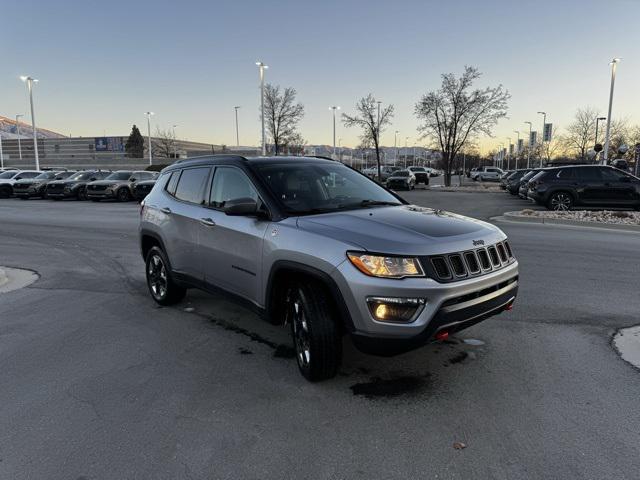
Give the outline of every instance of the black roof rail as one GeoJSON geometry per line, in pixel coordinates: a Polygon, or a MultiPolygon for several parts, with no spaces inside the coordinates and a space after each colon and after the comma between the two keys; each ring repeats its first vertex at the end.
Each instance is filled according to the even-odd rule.
{"type": "Polygon", "coordinates": [[[305,155],[302,157],[309,158],[316,158],[321,159],[328,160],[341,163],[339,160],[334,159],[330,157],[319,155],[305,155]]]}
{"type": "Polygon", "coordinates": [[[170,164],[171,165],[181,164],[181,163],[200,160],[210,159],[214,159],[218,158],[223,159],[238,160],[247,161],[248,159],[242,155],[224,154],[212,154],[210,155],[204,155],[186,158],[187,159],[179,159],[170,164]]]}

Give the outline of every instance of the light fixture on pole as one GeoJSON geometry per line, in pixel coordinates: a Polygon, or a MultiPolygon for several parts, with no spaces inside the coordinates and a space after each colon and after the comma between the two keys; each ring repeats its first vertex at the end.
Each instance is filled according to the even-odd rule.
{"type": "Polygon", "coordinates": [[[527,168],[530,168],[530,154],[532,146],[532,138],[531,140],[532,132],[532,122],[528,121],[523,122],[529,125],[529,136],[527,152],[527,168]]]}
{"type": "Polygon", "coordinates": [[[148,129],[148,145],[149,161],[149,165],[152,165],[152,149],[151,134],[150,119],[153,114],[154,116],[154,112],[148,111],[144,113],[147,117],[148,129]]]}
{"type": "Polygon", "coordinates": [[[172,124],[173,134],[173,139],[174,155],[174,159],[178,158],[177,157],[177,151],[176,138],[176,134],[175,129],[180,125],[175,124],[173,126],[172,124]]]}
{"type": "Polygon", "coordinates": [[[332,110],[333,114],[333,156],[335,159],[336,151],[336,110],[340,110],[340,106],[332,106],[328,109],[332,110]]]}
{"type": "Polygon", "coordinates": [[[239,132],[238,113],[238,109],[242,108],[240,107],[242,106],[234,106],[235,114],[236,137],[237,143],[237,147],[239,147],[239,132]]]}
{"type": "Polygon", "coordinates": [[[38,80],[30,76],[21,76],[20,79],[27,84],[30,102],[31,115],[33,131],[34,149],[35,158],[36,170],[40,170],[39,161],[39,157],[37,139],[37,131],[34,111],[33,96],[33,83],[37,83],[38,80]]]}
{"type": "Polygon", "coordinates": [[[265,126],[264,103],[264,70],[270,68],[262,62],[256,62],[256,64],[259,68],[260,83],[261,93],[261,116],[262,138],[262,156],[266,156],[266,135],[265,126]]]}
{"type": "Polygon", "coordinates": [[[15,118],[16,118],[17,137],[18,143],[19,155],[19,159],[22,160],[21,139],[19,118],[23,117],[25,115],[21,114],[16,114],[15,118]]]}
{"type": "MultiPolygon", "coordinates": [[[[544,147],[544,136],[546,121],[546,112],[543,112],[539,111],[536,113],[543,115],[543,127],[541,131],[541,137],[540,141],[541,147],[544,147]]],[[[543,156],[543,152],[541,148],[540,155],[540,168],[542,168],[543,156]]]]}
{"type": "Polygon", "coordinates": [[[612,106],[616,73],[617,65],[621,59],[619,58],[613,58],[610,63],[611,67],[611,77],[610,92],[608,109],[607,124],[606,129],[604,150],[603,163],[606,166],[608,158],[608,153],[610,141],[610,131],[612,112],[612,106]]]}

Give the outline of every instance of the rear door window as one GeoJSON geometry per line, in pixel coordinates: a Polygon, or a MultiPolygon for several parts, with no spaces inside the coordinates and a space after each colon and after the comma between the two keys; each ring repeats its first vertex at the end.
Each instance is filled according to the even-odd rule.
{"type": "Polygon", "coordinates": [[[202,204],[204,201],[204,187],[207,182],[211,168],[209,167],[199,167],[193,168],[184,169],[178,181],[174,196],[178,199],[187,202],[197,204],[202,204]]]}

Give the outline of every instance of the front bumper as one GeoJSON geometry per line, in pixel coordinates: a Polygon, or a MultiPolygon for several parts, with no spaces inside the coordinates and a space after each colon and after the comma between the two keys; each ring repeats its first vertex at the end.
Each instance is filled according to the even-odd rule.
{"type": "Polygon", "coordinates": [[[440,283],[430,278],[406,278],[402,280],[384,279],[364,275],[347,261],[342,263],[334,272],[333,277],[341,291],[352,321],[352,336],[357,347],[370,353],[381,354],[396,354],[416,348],[430,341],[438,331],[445,330],[452,333],[472,325],[503,311],[514,302],[518,291],[518,265],[516,261],[496,271],[476,277],[449,283],[440,283]],[[425,306],[416,318],[410,323],[398,323],[382,322],[373,318],[368,308],[366,299],[371,296],[422,298],[426,300],[425,306]]]}
{"type": "Polygon", "coordinates": [[[44,188],[36,188],[30,187],[27,189],[15,189],[15,186],[13,192],[15,197],[21,198],[44,197],[44,188]]]}
{"type": "Polygon", "coordinates": [[[116,198],[115,190],[112,191],[110,190],[95,191],[87,190],[86,195],[88,199],[111,199],[116,198]]]}

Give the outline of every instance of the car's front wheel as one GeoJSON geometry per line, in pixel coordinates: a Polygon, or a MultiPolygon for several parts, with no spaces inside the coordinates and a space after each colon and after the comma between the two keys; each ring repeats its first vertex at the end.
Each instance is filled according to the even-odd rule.
{"type": "Polygon", "coordinates": [[[291,285],[288,289],[285,297],[286,305],[286,321],[290,323],[298,366],[303,376],[308,380],[313,382],[331,378],[336,375],[341,362],[342,354],[342,340],[338,326],[334,319],[329,297],[321,286],[311,281],[302,280],[291,285]]]}
{"type": "Polygon", "coordinates": [[[560,211],[568,211],[572,209],[573,205],[573,197],[569,193],[565,192],[557,192],[552,194],[548,202],[547,206],[549,210],[560,211]]]}
{"type": "Polygon", "coordinates": [[[117,191],[117,199],[121,202],[126,202],[130,200],[131,199],[131,195],[128,189],[124,187],[117,191]]]}
{"type": "Polygon", "coordinates": [[[79,188],[77,194],[77,200],[82,201],[87,200],[86,191],[86,189],[84,188],[79,188]]]}
{"type": "Polygon", "coordinates": [[[168,262],[165,254],[159,247],[152,247],[146,257],[146,276],[148,289],[153,299],[161,305],[171,305],[177,303],[183,299],[186,293],[186,289],[177,285],[172,278],[168,262]]]}

